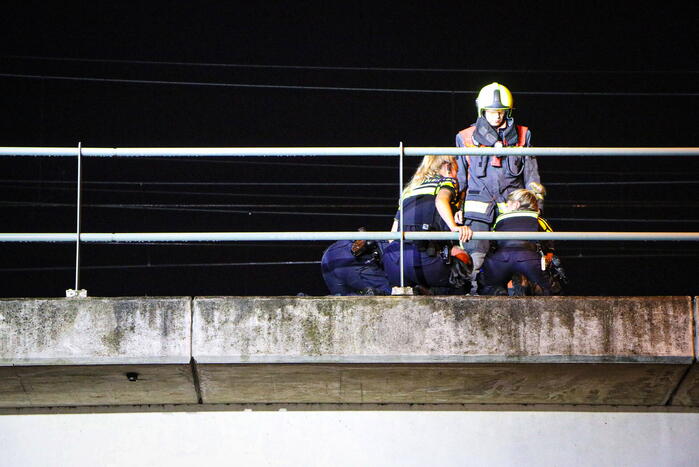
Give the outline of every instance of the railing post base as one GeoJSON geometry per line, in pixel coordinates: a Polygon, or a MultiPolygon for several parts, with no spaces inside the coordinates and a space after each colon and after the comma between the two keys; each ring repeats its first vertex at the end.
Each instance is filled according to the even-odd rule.
{"type": "Polygon", "coordinates": [[[74,289],[67,289],[66,292],[66,298],[87,298],[87,293],[86,289],[80,289],[78,290],[74,289]]]}
{"type": "Polygon", "coordinates": [[[392,290],[391,295],[414,295],[414,292],[412,287],[392,287],[392,290]]]}

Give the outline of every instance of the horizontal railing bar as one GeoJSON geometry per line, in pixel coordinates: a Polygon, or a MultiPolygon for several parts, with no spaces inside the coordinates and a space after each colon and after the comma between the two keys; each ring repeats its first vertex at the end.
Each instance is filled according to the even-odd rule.
{"type": "Polygon", "coordinates": [[[500,148],[480,147],[476,148],[436,147],[405,147],[405,155],[410,156],[437,155],[490,155],[494,153],[505,155],[553,156],[699,156],[699,148],[685,147],[602,147],[595,148],[575,147],[516,147],[500,148]]]}
{"type": "MultiPolygon", "coordinates": [[[[609,241],[699,241],[699,232],[562,232],[473,232],[473,239],[502,240],[564,240],[609,241]]],[[[406,239],[419,240],[454,240],[458,238],[456,232],[406,232],[406,239]]]]}
{"type": "MultiPolygon", "coordinates": [[[[92,148],[86,147],[81,149],[81,157],[233,157],[256,156],[399,156],[399,147],[246,147],[195,148],[191,147],[169,148],[92,148]]],[[[405,156],[442,155],[490,155],[494,153],[502,155],[570,156],[699,156],[699,148],[687,147],[604,147],[588,148],[576,147],[496,148],[418,147],[405,147],[405,156]]],[[[0,156],[77,156],[76,147],[0,147],[0,156]]]]}
{"type": "MultiPolygon", "coordinates": [[[[152,233],[80,233],[80,242],[93,243],[134,242],[182,242],[253,241],[306,241],[365,240],[400,240],[400,232],[368,232],[347,231],[343,232],[174,232],[152,233]]],[[[699,232],[474,232],[473,239],[502,240],[573,240],[596,241],[699,241],[699,232]]],[[[76,242],[76,233],[1,233],[0,242],[76,242]]],[[[457,232],[431,232],[405,232],[405,240],[458,240],[457,232]]]]}

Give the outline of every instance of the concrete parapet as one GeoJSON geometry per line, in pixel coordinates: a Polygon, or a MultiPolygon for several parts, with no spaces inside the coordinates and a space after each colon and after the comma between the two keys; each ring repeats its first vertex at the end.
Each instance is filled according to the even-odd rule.
{"type": "Polygon", "coordinates": [[[691,297],[533,297],[394,296],[388,297],[256,297],[25,299],[0,300],[0,408],[166,404],[505,404],[603,405],[699,407],[699,372],[696,361],[691,297]]]}
{"type": "Polygon", "coordinates": [[[415,297],[243,297],[195,298],[193,308],[193,357],[200,363],[373,363],[481,362],[485,363],[528,362],[566,363],[575,362],[608,362],[691,363],[693,358],[691,317],[691,299],[687,297],[415,297]]]}
{"type": "Polygon", "coordinates": [[[191,319],[191,297],[178,298],[99,298],[77,299],[22,299],[0,300],[0,407],[23,407],[171,403],[196,403],[198,399],[190,365],[191,319]]]}
{"type": "Polygon", "coordinates": [[[190,363],[191,319],[191,297],[172,297],[168,298],[99,298],[77,299],[18,299],[0,300],[0,366],[11,365],[60,365],[162,363],[190,363]]]}

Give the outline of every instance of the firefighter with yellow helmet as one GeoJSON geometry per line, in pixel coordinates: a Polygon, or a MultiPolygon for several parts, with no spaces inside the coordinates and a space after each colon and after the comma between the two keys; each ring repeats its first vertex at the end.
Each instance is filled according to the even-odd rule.
{"type": "MultiPolygon", "coordinates": [[[[504,212],[508,195],[514,190],[528,188],[538,194],[540,207],[543,206],[543,186],[541,186],[537,161],[534,156],[506,156],[502,155],[470,156],[458,156],[458,180],[460,188],[465,197],[462,208],[464,225],[470,226],[473,231],[489,231],[498,215],[504,212]]],[[[529,147],[531,143],[531,132],[526,126],[516,125],[512,116],[513,106],[513,98],[509,89],[500,83],[494,82],[481,89],[476,100],[478,116],[476,122],[456,135],[456,146],[461,147],[529,147]]],[[[471,293],[477,293],[476,276],[490,247],[488,240],[472,240],[464,245],[473,260],[473,268],[471,293]]]]}

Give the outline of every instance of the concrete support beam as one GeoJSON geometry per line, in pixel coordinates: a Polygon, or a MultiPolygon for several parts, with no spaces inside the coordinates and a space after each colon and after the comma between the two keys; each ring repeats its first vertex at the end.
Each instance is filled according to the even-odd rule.
{"type": "Polygon", "coordinates": [[[691,407],[699,407],[699,363],[695,362],[691,367],[681,382],[676,393],[672,399],[672,405],[691,407]]]}
{"type": "Polygon", "coordinates": [[[517,404],[664,405],[672,391],[677,385],[686,368],[682,365],[642,364],[581,364],[483,363],[479,364],[346,364],[339,365],[311,364],[276,365],[270,364],[229,365],[199,365],[203,399],[209,403],[334,403],[517,404]]]}
{"type": "Polygon", "coordinates": [[[678,388],[676,393],[671,401],[673,405],[688,407],[699,407],[699,301],[698,297],[694,297],[693,304],[694,349],[695,359],[693,364],[683,379],[678,388]]]}
{"type": "Polygon", "coordinates": [[[157,404],[167,403],[178,404],[196,404],[198,400],[193,381],[193,374],[190,365],[136,364],[132,365],[81,365],[69,366],[55,365],[0,367],[0,408],[17,407],[87,406],[157,404]],[[127,377],[136,374],[136,380],[132,381],[127,377]]]}

